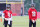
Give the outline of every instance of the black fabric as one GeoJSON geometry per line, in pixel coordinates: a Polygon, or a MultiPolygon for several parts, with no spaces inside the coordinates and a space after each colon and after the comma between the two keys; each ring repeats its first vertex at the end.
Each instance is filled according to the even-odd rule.
{"type": "MultiPolygon", "coordinates": [[[[4,27],[7,27],[8,23],[8,21],[4,20],[4,27]]],[[[12,27],[12,21],[10,21],[10,23],[9,27],[12,27]]]]}
{"type": "Polygon", "coordinates": [[[30,21],[29,19],[29,27],[32,27],[33,24],[33,27],[36,27],[36,21],[34,24],[31,19],[30,21]]]}

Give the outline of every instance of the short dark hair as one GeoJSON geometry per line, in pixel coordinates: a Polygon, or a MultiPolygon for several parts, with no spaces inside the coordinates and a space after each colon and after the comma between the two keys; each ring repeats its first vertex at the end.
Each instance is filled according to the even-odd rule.
{"type": "Polygon", "coordinates": [[[6,7],[9,8],[11,7],[6,7]]]}

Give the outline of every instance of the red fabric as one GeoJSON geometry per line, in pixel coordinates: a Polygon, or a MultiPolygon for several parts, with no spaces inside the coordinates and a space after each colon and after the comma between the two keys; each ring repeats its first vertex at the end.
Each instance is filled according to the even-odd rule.
{"type": "Polygon", "coordinates": [[[32,20],[37,20],[37,10],[35,9],[29,8],[28,12],[29,16],[29,19],[32,20]]]}
{"type": "Polygon", "coordinates": [[[5,16],[5,18],[10,18],[12,13],[9,9],[9,11],[5,10],[3,12],[5,16]]]}
{"type": "Polygon", "coordinates": [[[13,13],[12,16],[17,16],[17,14],[15,13],[13,13]]]}
{"type": "Polygon", "coordinates": [[[37,18],[40,18],[40,12],[37,12],[37,18]]]}

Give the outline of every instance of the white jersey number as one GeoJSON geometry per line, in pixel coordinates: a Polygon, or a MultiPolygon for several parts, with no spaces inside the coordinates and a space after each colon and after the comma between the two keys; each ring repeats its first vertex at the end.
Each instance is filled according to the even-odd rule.
{"type": "Polygon", "coordinates": [[[8,11],[8,15],[10,18],[10,13],[8,11]]]}
{"type": "Polygon", "coordinates": [[[32,11],[32,16],[36,16],[36,12],[34,11],[32,11]]]}

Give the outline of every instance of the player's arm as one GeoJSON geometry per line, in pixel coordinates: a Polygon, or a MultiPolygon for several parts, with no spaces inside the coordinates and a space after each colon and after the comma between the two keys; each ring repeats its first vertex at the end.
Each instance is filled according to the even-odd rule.
{"type": "Polygon", "coordinates": [[[4,20],[4,13],[2,13],[2,17],[4,20]]]}
{"type": "Polygon", "coordinates": [[[5,9],[2,14],[2,18],[4,19],[5,18],[4,15],[6,11],[5,9]]]}
{"type": "Polygon", "coordinates": [[[10,20],[12,20],[12,13],[11,11],[11,16],[10,20]]]}
{"type": "Polygon", "coordinates": [[[31,10],[30,7],[28,11],[29,19],[31,18],[31,14],[30,13],[31,10]]]}
{"type": "Polygon", "coordinates": [[[12,18],[12,13],[11,15],[11,20],[12,18]]]}
{"type": "Polygon", "coordinates": [[[12,20],[12,13],[11,16],[10,20],[12,20]]]}
{"type": "Polygon", "coordinates": [[[12,18],[12,10],[11,12],[11,20],[12,18]]]}
{"type": "Polygon", "coordinates": [[[37,18],[37,10],[35,10],[36,12],[36,16],[35,20],[32,21],[35,22],[36,22],[37,18]]]}
{"type": "Polygon", "coordinates": [[[12,22],[12,15],[11,13],[11,17],[8,21],[8,23],[9,25],[11,20],[12,22]]]}

